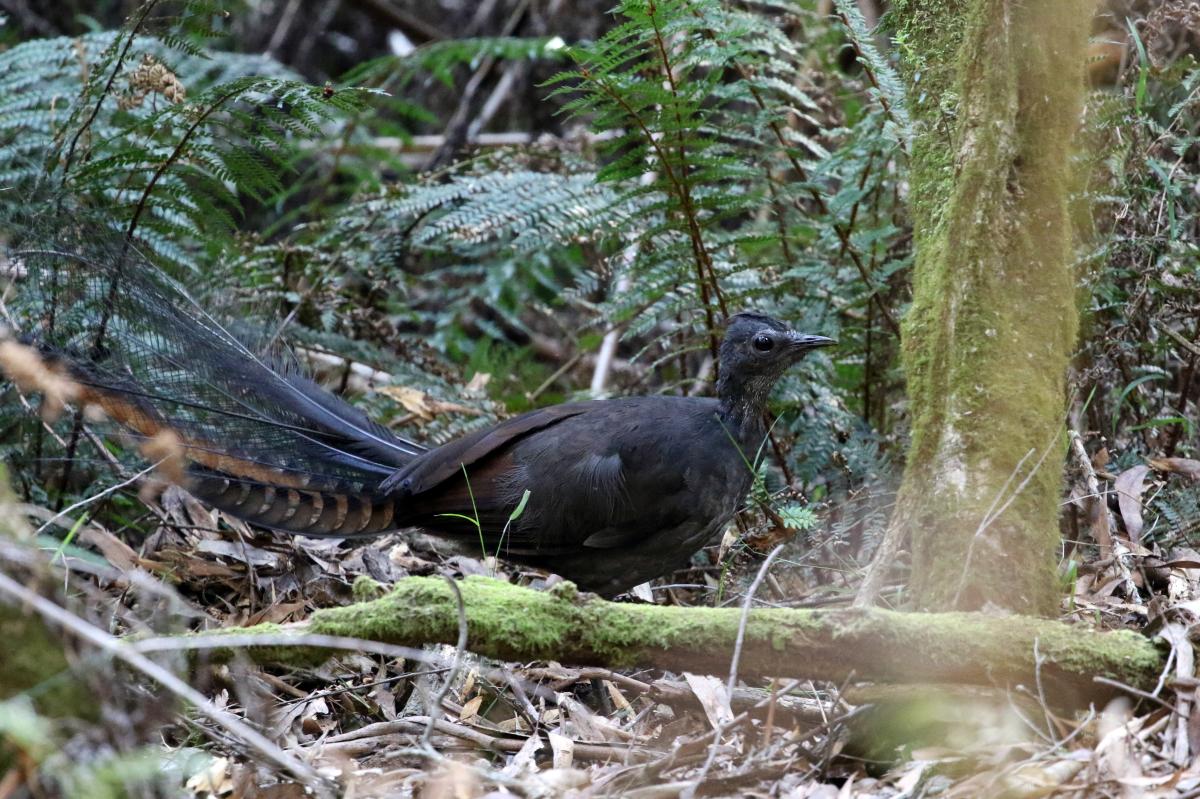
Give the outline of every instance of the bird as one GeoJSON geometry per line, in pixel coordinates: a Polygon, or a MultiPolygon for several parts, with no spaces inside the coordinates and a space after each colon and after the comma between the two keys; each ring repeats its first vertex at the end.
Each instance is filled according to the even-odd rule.
{"type": "Polygon", "coordinates": [[[99,409],[143,442],[174,442],[186,463],[174,479],[195,497],[229,515],[270,530],[312,537],[364,538],[409,528],[482,547],[487,555],[552,572],[588,591],[610,597],[682,567],[729,524],[751,487],[766,434],[763,412],[777,379],[810,352],[836,343],[828,337],[798,332],[768,315],[745,311],[729,318],[720,344],[715,397],[651,395],[572,402],[535,409],[430,449],[399,437],[281,360],[268,358],[211,316],[177,283],[146,261],[115,266],[101,255],[63,255],[61,247],[35,255],[57,264],[58,273],[78,276],[58,292],[103,318],[103,323],[57,336],[41,330],[36,344],[49,365],[77,384],[76,401],[99,409]]]}

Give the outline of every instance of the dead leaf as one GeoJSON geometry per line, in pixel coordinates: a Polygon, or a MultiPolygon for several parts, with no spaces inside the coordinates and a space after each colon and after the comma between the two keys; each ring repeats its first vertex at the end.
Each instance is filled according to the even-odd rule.
{"type": "Polygon", "coordinates": [[[291,617],[295,614],[302,613],[306,605],[304,599],[292,602],[281,602],[269,604],[258,612],[250,615],[246,621],[247,626],[263,623],[281,623],[293,620],[291,617]]]}
{"type": "Polygon", "coordinates": [[[633,587],[629,592],[636,598],[644,602],[654,604],[654,596],[648,582],[646,583],[641,583],[633,587]]]}
{"type": "Polygon", "coordinates": [[[429,406],[429,401],[427,395],[418,389],[402,386],[381,386],[376,391],[398,402],[408,411],[424,419],[428,420],[433,418],[433,412],[429,406]]]}
{"type": "Polygon", "coordinates": [[[459,714],[459,721],[467,721],[477,716],[481,707],[483,700],[483,695],[477,695],[464,704],[459,714]]]}
{"type": "Polygon", "coordinates": [[[604,680],[603,683],[609,695],[617,709],[621,711],[625,711],[631,709],[631,705],[612,681],[604,680]]]}
{"type": "Polygon", "coordinates": [[[159,561],[174,567],[177,572],[184,575],[189,579],[199,579],[208,578],[225,579],[238,577],[243,573],[217,562],[202,559],[177,550],[164,550],[159,553],[159,561]]]}
{"type": "Polygon", "coordinates": [[[380,387],[376,390],[401,404],[406,410],[424,420],[428,421],[433,419],[435,415],[446,413],[456,413],[475,416],[482,415],[482,411],[460,404],[432,399],[424,392],[410,387],[393,385],[380,387]]]}
{"type": "MultiPolygon", "coordinates": [[[[586,771],[580,769],[555,767],[537,774],[536,780],[546,791],[540,795],[551,797],[558,796],[575,795],[575,792],[587,787],[592,781],[591,775],[586,771]]],[[[530,795],[537,795],[530,791],[530,795]]]]}
{"type": "Polygon", "coordinates": [[[184,787],[198,795],[221,796],[231,793],[234,787],[229,772],[229,762],[227,758],[219,757],[213,759],[208,767],[189,778],[184,787]]]}
{"type": "Polygon", "coordinates": [[[569,738],[555,732],[548,732],[547,736],[552,750],[552,764],[554,769],[564,769],[571,768],[573,761],[573,754],[574,742],[569,738]]]}
{"type": "Polygon", "coordinates": [[[282,564],[282,559],[278,554],[241,542],[205,539],[198,542],[196,548],[200,552],[226,558],[244,563],[255,568],[279,568],[282,564]]]}
{"type": "Polygon", "coordinates": [[[506,733],[523,733],[529,731],[529,726],[522,717],[514,715],[495,724],[489,724],[481,719],[473,725],[485,729],[490,729],[500,731],[506,733]]]}
{"type": "Polygon", "coordinates": [[[472,396],[480,396],[484,395],[486,388],[490,381],[492,376],[490,373],[482,372],[477,372],[470,380],[465,388],[465,393],[472,396]]]}
{"type": "Polygon", "coordinates": [[[306,703],[305,710],[301,716],[300,721],[301,730],[309,735],[317,736],[336,728],[337,720],[333,718],[326,699],[322,697],[306,703]]]}
{"type": "Polygon", "coordinates": [[[583,740],[602,741],[627,740],[629,734],[602,716],[592,713],[588,708],[569,693],[556,693],[556,703],[560,709],[566,712],[568,720],[566,726],[571,735],[583,740]]]}
{"type": "Polygon", "coordinates": [[[1087,511],[1091,536],[1098,546],[1102,558],[1106,558],[1111,555],[1113,543],[1109,510],[1101,497],[1090,497],[1087,501],[1087,511]]]}
{"type": "Polygon", "coordinates": [[[1138,541],[1144,526],[1142,514],[1142,496],[1145,486],[1144,480],[1149,471],[1149,466],[1139,465],[1126,470],[1117,476],[1114,485],[1117,495],[1120,512],[1128,534],[1131,540],[1138,541]]]}
{"type": "Polygon", "coordinates": [[[684,676],[687,683],[699,701],[711,725],[715,729],[731,720],[733,716],[730,704],[730,699],[724,683],[715,677],[708,675],[697,675],[685,672],[684,676]]]}
{"type": "Polygon", "coordinates": [[[80,540],[97,548],[105,559],[116,568],[123,572],[127,572],[138,566],[139,558],[136,552],[124,542],[106,530],[93,524],[86,524],[81,529],[79,533],[80,540]]]}
{"type": "Polygon", "coordinates": [[[536,754],[543,746],[540,736],[532,735],[525,742],[520,750],[515,754],[510,762],[500,772],[509,776],[516,776],[522,773],[534,773],[538,771],[536,763],[536,754]]]}
{"type": "Polygon", "coordinates": [[[1153,458],[1148,461],[1150,466],[1158,471],[1175,473],[1183,475],[1194,481],[1200,482],[1200,460],[1174,457],[1170,458],[1153,458]]]}
{"type": "MultiPolygon", "coordinates": [[[[1181,682],[1193,681],[1195,677],[1195,660],[1193,646],[1189,639],[1189,626],[1174,621],[1164,625],[1159,635],[1171,645],[1174,657],[1175,669],[1175,678],[1181,682]]],[[[1167,742],[1173,745],[1172,760],[1178,765],[1187,765],[1190,761],[1190,753],[1192,746],[1189,740],[1189,725],[1188,720],[1191,714],[1193,697],[1186,692],[1179,692],[1175,698],[1177,715],[1172,721],[1175,735],[1167,734],[1167,742]]]]}
{"type": "Polygon", "coordinates": [[[218,529],[216,523],[216,512],[205,507],[188,492],[176,485],[169,485],[163,490],[160,500],[163,509],[171,520],[186,528],[190,526],[194,526],[206,531],[214,532],[218,529]]]}
{"type": "Polygon", "coordinates": [[[437,771],[426,781],[419,795],[428,799],[471,799],[479,795],[482,791],[477,773],[469,765],[445,758],[437,771]]]}

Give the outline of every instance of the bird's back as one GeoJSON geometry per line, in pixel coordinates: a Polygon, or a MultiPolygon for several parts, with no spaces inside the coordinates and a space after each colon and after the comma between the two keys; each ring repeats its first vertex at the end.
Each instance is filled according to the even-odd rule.
{"type": "MultiPolygon", "coordinates": [[[[517,437],[466,467],[463,479],[448,479],[424,496],[413,497],[414,508],[426,504],[426,510],[413,522],[436,532],[471,534],[471,526],[458,517],[437,515],[458,504],[454,511],[480,520],[482,539],[500,555],[546,567],[593,590],[617,592],[681,564],[730,520],[749,488],[757,442],[737,442],[737,431],[728,430],[718,415],[718,403],[714,399],[652,396],[606,400],[555,406],[556,419],[532,433],[517,437]],[[526,491],[530,493],[520,517],[510,522],[509,517],[526,491]]],[[[510,421],[519,427],[540,412],[510,421]]]]}

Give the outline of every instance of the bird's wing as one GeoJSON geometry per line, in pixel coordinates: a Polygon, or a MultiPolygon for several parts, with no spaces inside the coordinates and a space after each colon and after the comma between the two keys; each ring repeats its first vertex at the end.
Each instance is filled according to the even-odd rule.
{"type": "Polygon", "coordinates": [[[515,467],[509,472],[510,496],[526,488],[532,491],[525,515],[510,530],[507,545],[515,549],[527,543],[541,552],[558,549],[606,549],[622,547],[677,524],[697,510],[686,496],[688,468],[703,468],[704,448],[691,434],[695,405],[660,396],[593,403],[586,413],[563,422],[548,435],[529,436],[514,449],[515,467]]]}
{"type": "Polygon", "coordinates": [[[416,459],[413,463],[389,477],[382,488],[386,491],[399,491],[404,495],[416,496],[434,491],[449,479],[462,475],[465,467],[469,477],[472,466],[496,455],[522,437],[544,429],[586,411],[589,403],[574,403],[547,407],[512,418],[492,427],[468,435],[426,453],[416,459]]]}

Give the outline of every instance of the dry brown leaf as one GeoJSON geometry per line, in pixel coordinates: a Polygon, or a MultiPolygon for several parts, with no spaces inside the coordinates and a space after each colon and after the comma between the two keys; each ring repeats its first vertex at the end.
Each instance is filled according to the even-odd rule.
{"type": "Polygon", "coordinates": [[[477,372],[470,380],[465,387],[465,393],[471,396],[483,396],[492,376],[490,373],[482,372],[477,372]]]}
{"type": "Polygon", "coordinates": [[[411,413],[415,414],[420,418],[428,420],[433,418],[433,412],[429,405],[428,397],[424,392],[413,388],[395,385],[379,387],[376,391],[396,401],[411,413]]]}
{"type": "Polygon", "coordinates": [[[1149,471],[1149,466],[1139,465],[1126,470],[1117,476],[1114,485],[1117,495],[1121,516],[1130,539],[1135,542],[1139,540],[1144,524],[1142,513],[1142,496],[1145,486],[1145,478],[1149,471]]]}
{"type": "MultiPolygon", "coordinates": [[[[1189,625],[1171,621],[1163,626],[1159,636],[1171,645],[1175,667],[1174,677],[1182,682],[1192,681],[1195,677],[1195,663],[1193,645],[1189,638],[1189,625]]],[[[1185,765],[1190,762],[1189,721],[1192,708],[1192,696],[1188,691],[1177,692],[1175,699],[1177,715],[1172,721],[1173,733],[1167,736],[1168,745],[1172,747],[1171,758],[1176,765],[1185,765]]]]}
{"type": "Polygon", "coordinates": [[[473,799],[483,792],[477,773],[467,764],[444,758],[439,769],[426,781],[419,795],[427,799],[473,799]]]}
{"type": "Polygon", "coordinates": [[[566,711],[570,733],[580,740],[606,741],[627,740],[629,735],[606,718],[594,713],[569,693],[556,693],[556,702],[561,710],[566,711]]]}
{"type": "Polygon", "coordinates": [[[283,567],[283,559],[279,554],[239,541],[229,541],[209,539],[203,539],[196,544],[196,551],[244,563],[252,567],[278,569],[283,567]]]}
{"type": "Polygon", "coordinates": [[[1032,763],[1013,770],[1007,765],[1000,773],[990,770],[973,776],[955,785],[947,794],[954,799],[987,795],[1002,796],[1006,799],[1038,799],[1051,796],[1059,792],[1064,783],[1070,782],[1087,764],[1084,759],[1061,759],[1045,763],[1032,763]]]}
{"type": "Polygon", "coordinates": [[[247,626],[263,623],[281,623],[292,621],[293,614],[302,614],[306,606],[306,602],[302,600],[291,602],[275,602],[269,604],[261,610],[249,616],[246,622],[247,626]]]}
{"type": "Polygon", "coordinates": [[[536,754],[543,746],[541,739],[538,735],[531,735],[525,742],[520,750],[515,754],[510,762],[500,772],[514,777],[523,773],[536,773],[538,770],[536,762],[536,754]]]}
{"type": "Polygon", "coordinates": [[[161,506],[171,520],[177,523],[184,528],[196,528],[214,533],[218,531],[216,520],[216,512],[204,506],[187,491],[176,485],[168,485],[162,492],[160,499],[161,506]]]}
{"type": "Polygon", "coordinates": [[[574,741],[567,737],[551,731],[547,735],[552,751],[552,764],[554,769],[564,769],[571,768],[573,761],[574,741]]]}
{"type": "Polygon", "coordinates": [[[217,562],[195,557],[178,550],[163,550],[158,553],[160,562],[170,565],[175,571],[188,579],[203,578],[229,579],[242,576],[244,572],[236,570],[217,562]]]}
{"type": "Polygon", "coordinates": [[[1200,483],[1200,460],[1172,457],[1170,458],[1153,458],[1148,461],[1150,466],[1158,471],[1178,473],[1200,483]]]}
{"type": "MultiPolygon", "coordinates": [[[[559,797],[576,794],[572,793],[587,787],[592,781],[591,774],[581,769],[556,767],[536,774],[536,782],[545,789],[541,796],[552,797],[559,797]]],[[[531,791],[529,795],[537,795],[531,791]]]]}
{"type": "Polygon", "coordinates": [[[233,791],[234,786],[230,775],[229,760],[223,757],[218,757],[213,759],[205,769],[195,774],[187,780],[185,787],[194,794],[208,796],[220,796],[227,795],[233,791]]]}
{"type": "Polygon", "coordinates": [[[93,524],[85,524],[79,531],[80,540],[98,549],[103,557],[113,566],[123,572],[127,572],[139,565],[139,557],[136,551],[108,531],[93,524]]]}
{"type": "Polygon", "coordinates": [[[323,696],[304,703],[304,710],[300,717],[300,728],[307,734],[315,737],[336,728],[337,720],[332,717],[327,701],[323,696]]]}
{"type": "Polygon", "coordinates": [[[697,675],[685,672],[684,676],[687,683],[699,701],[710,723],[715,729],[731,720],[733,716],[730,704],[730,699],[725,684],[715,677],[708,675],[697,675]]]}
{"type": "Polygon", "coordinates": [[[603,683],[609,695],[617,709],[621,711],[629,710],[631,706],[629,702],[623,695],[619,689],[612,681],[604,680],[603,683]]]}
{"type": "Polygon", "coordinates": [[[507,733],[521,733],[526,732],[530,729],[522,717],[515,715],[492,725],[486,723],[474,725],[487,729],[492,729],[507,733]]]}
{"type": "Polygon", "coordinates": [[[404,407],[407,411],[426,421],[432,420],[435,415],[446,413],[455,413],[478,416],[482,414],[479,410],[460,404],[432,399],[424,392],[410,387],[393,385],[380,387],[377,391],[394,400],[404,407]]]}
{"type": "Polygon", "coordinates": [[[468,721],[477,716],[481,707],[483,700],[483,695],[477,695],[464,704],[459,714],[459,721],[468,721]]]}

